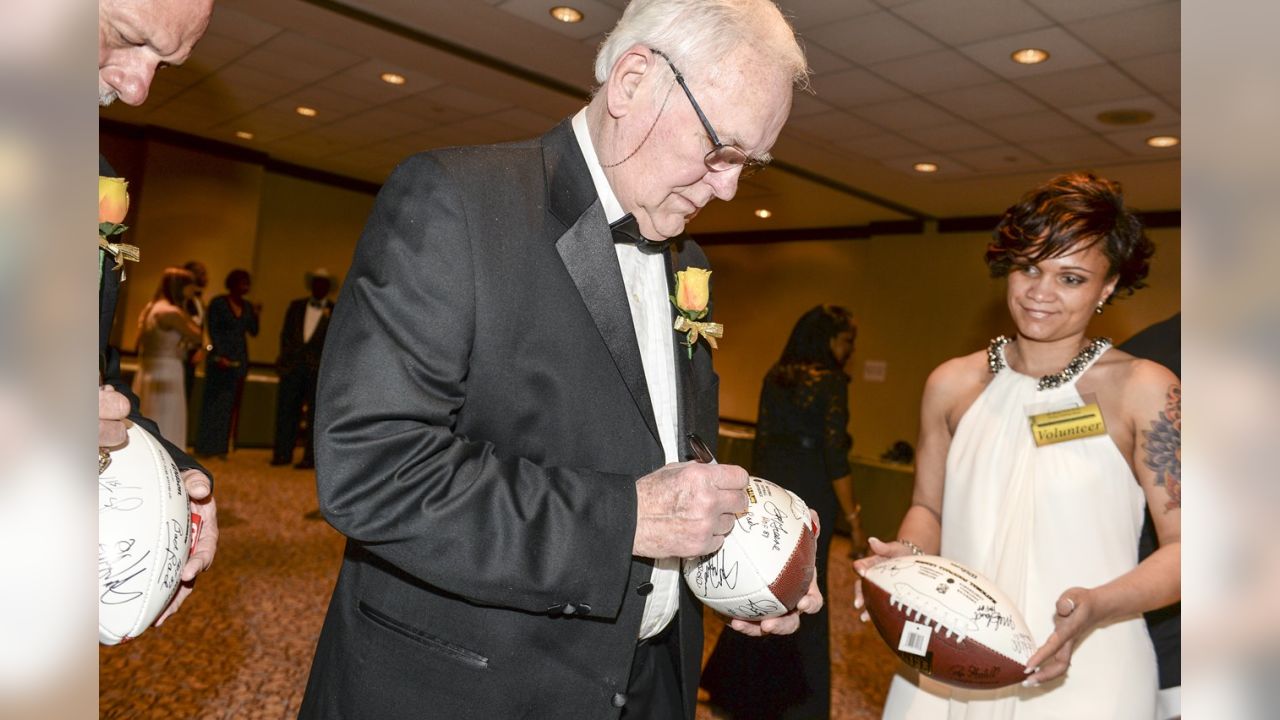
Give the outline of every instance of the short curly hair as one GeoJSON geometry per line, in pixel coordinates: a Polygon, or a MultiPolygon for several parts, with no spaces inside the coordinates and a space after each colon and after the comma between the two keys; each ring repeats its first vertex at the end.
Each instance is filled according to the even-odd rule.
{"type": "Polygon", "coordinates": [[[1124,205],[1120,184],[1087,172],[1071,172],[1057,177],[1027,192],[1018,203],[1007,209],[993,233],[993,238],[986,251],[985,260],[993,278],[1006,277],[1016,265],[1027,263],[1034,264],[1099,244],[1109,263],[1107,278],[1118,277],[1114,295],[1124,290],[1129,294],[1145,286],[1154,245],[1145,233],[1140,219],[1124,205]]]}

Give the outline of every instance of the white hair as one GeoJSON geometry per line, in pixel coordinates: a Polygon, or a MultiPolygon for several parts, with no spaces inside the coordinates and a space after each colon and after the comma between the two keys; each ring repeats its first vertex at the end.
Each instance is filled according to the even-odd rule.
{"type": "Polygon", "coordinates": [[[603,86],[615,64],[627,50],[637,44],[663,51],[683,73],[713,80],[719,73],[724,58],[742,46],[751,47],[791,78],[793,86],[807,87],[809,72],[806,59],[790,25],[772,0],[631,0],[618,23],[600,46],[595,63],[595,78],[598,86],[603,86]]]}

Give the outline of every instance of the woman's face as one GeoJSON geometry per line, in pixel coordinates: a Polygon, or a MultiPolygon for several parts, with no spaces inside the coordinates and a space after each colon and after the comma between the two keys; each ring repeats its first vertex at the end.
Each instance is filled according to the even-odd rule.
{"type": "Polygon", "coordinates": [[[1068,254],[1044,260],[1036,264],[1015,264],[1007,279],[1007,301],[1010,313],[1021,335],[1032,340],[1051,341],[1084,334],[1099,304],[1111,295],[1118,278],[1107,276],[1109,262],[1097,243],[1083,250],[1071,249],[1068,254]]]}
{"type": "Polygon", "coordinates": [[[239,296],[243,296],[247,295],[251,288],[251,280],[247,278],[242,278],[233,283],[229,291],[234,295],[239,296]]]}
{"type": "Polygon", "coordinates": [[[194,298],[198,289],[195,284],[188,284],[182,288],[182,299],[185,301],[194,298]]]}
{"type": "Polygon", "coordinates": [[[836,361],[840,367],[844,367],[853,354],[854,349],[855,335],[853,331],[849,330],[844,330],[837,334],[830,342],[831,350],[836,361]]]}

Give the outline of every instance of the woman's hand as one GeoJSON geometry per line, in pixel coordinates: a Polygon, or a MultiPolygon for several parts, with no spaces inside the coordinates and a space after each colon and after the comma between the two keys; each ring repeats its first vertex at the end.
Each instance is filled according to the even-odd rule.
{"type": "Polygon", "coordinates": [[[870,621],[869,615],[865,610],[865,604],[862,587],[862,577],[866,571],[885,560],[912,554],[911,549],[897,541],[886,543],[872,536],[868,541],[872,554],[855,561],[854,568],[859,576],[855,583],[855,590],[854,609],[861,611],[859,618],[864,622],[870,621]]]}
{"type": "Polygon", "coordinates": [[[1101,620],[1096,593],[1089,589],[1074,587],[1063,592],[1057,601],[1054,619],[1055,629],[1046,641],[1032,656],[1028,662],[1026,671],[1031,675],[1022,683],[1026,687],[1035,687],[1043,683],[1060,677],[1066,673],[1070,665],[1075,642],[1089,632],[1101,620]]]}

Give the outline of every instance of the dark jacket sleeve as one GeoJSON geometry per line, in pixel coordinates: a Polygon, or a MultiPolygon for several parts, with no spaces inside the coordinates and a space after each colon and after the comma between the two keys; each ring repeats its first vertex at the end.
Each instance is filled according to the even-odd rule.
{"type": "MultiPolygon", "coordinates": [[[[582,598],[596,617],[616,617],[630,570],[636,520],[635,478],[583,468],[550,467],[500,453],[493,445],[459,435],[455,422],[467,399],[472,347],[477,331],[477,269],[463,199],[439,160],[430,153],[402,162],[380,191],[358,246],[329,327],[319,380],[316,434],[318,500],[325,517],[340,532],[409,575],[475,603],[541,613],[566,597],[582,598]]],[[[515,387],[510,392],[534,392],[533,388],[515,387]]]]}

